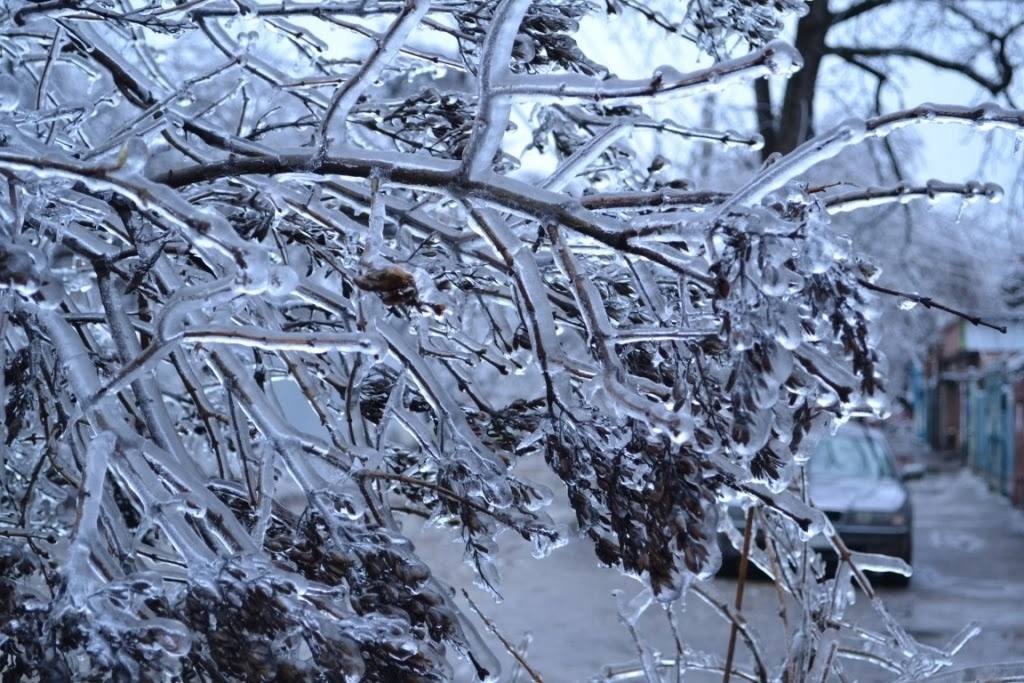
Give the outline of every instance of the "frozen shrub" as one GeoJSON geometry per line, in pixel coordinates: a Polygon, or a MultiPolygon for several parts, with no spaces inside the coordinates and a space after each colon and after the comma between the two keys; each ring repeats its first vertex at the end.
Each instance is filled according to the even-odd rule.
{"type": "MultiPolygon", "coordinates": [[[[451,676],[453,657],[468,658],[481,679],[498,677],[498,665],[448,591],[402,534],[402,517],[419,516],[454,529],[482,582],[497,588],[496,533],[511,528],[544,556],[566,540],[544,511],[552,492],[516,474],[518,460],[542,457],[564,484],[581,529],[601,562],[645,578],[655,598],[668,601],[717,568],[718,504],[727,499],[758,500],[781,549],[831,531],[827,519],[787,490],[806,440],[851,411],[879,409],[885,379],[870,323],[874,270],[834,234],[830,214],[853,206],[939,195],[997,197],[995,187],[939,185],[840,193],[803,175],[843,149],[913,122],[934,120],[1018,129],[1022,114],[997,108],[926,107],[842,125],[753,173],[729,193],[690,185],[629,138],[635,128],[685,144],[689,129],[653,119],[647,105],[800,69],[800,54],[776,37],[783,15],[803,9],[792,2],[693,2],[682,26],[639,3],[501,2],[7,2],[0,11],[0,324],[4,408],[0,528],[0,666],[12,677],[45,680],[440,680],[451,676]],[[689,72],[666,66],[639,80],[617,79],[575,40],[587,14],[644,11],[649,19],[712,47],[734,32],[751,51],[689,72]]],[[[900,636],[883,658],[898,672],[930,671],[945,661],[900,636]]],[[[809,652],[839,638],[824,615],[805,641],[809,652]]],[[[786,552],[772,563],[792,587],[798,554],[786,552]]],[[[721,142],[755,149],[760,140],[722,132],[721,142]]]]}

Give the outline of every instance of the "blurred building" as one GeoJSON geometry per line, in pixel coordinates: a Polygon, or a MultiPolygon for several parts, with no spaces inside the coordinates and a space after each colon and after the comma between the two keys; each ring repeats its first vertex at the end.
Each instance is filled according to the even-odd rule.
{"type": "Polygon", "coordinates": [[[915,398],[916,418],[923,437],[936,450],[959,455],[964,463],[984,478],[992,488],[1010,497],[1016,505],[1024,507],[1024,315],[1002,316],[984,317],[987,322],[1007,327],[1005,333],[958,319],[943,328],[939,340],[931,347],[923,365],[915,398]]]}

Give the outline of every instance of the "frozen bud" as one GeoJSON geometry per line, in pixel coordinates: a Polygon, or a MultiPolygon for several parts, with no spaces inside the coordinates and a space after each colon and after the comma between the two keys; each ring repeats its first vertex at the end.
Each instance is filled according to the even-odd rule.
{"type": "Polygon", "coordinates": [[[669,159],[659,154],[655,156],[648,168],[648,173],[657,173],[670,165],[669,159]]]}
{"type": "Polygon", "coordinates": [[[901,297],[898,301],[898,308],[905,311],[914,309],[918,304],[918,299],[914,298],[906,297],[901,297]]]}
{"type": "MultiPolygon", "coordinates": [[[[685,79],[685,75],[673,66],[667,65],[663,65],[656,68],[652,78],[652,84],[658,87],[663,87],[680,82],[685,79]]],[[[717,71],[711,70],[708,76],[709,81],[716,82],[721,78],[717,71]]]]}
{"type": "Polygon", "coordinates": [[[173,620],[160,618],[150,620],[146,628],[139,633],[140,641],[144,643],[151,643],[163,650],[169,655],[179,657],[186,655],[191,648],[191,634],[184,624],[173,620]]]}
{"type": "Polygon", "coordinates": [[[987,183],[982,187],[982,192],[989,202],[994,203],[998,203],[1004,198],[1004,190],[999,184],[993,183],[987,183]]]}
{"type": "Polygon", "coordinates": [[[270,271],[273,266],[269,263],[269,259],[265,252],[251,248],[239,249],[236,258],[239,268],[235,280],[236,291],[248,295],[257,295],[265,292],[272,287],[270,280],[270,271]]]}
{"type": "Polygon", "coordinates": [[[255,31],[243,31],[238,34],[237,39],[240,48],[244,51],[248,52],[252,46],[259,38],[259,33],[255,31]]]}

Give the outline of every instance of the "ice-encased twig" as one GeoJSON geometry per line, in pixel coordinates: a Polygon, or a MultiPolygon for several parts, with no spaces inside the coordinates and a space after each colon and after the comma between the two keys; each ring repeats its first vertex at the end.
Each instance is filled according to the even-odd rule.
{"type": "MultiPolygon", "coordinates": [[[[383,36],[375,39],[374,49],[352,77],[347,80],[334,93],[323,117],[318,131],[319,145],[322,155],[328,151],[332,142],[328,136],[331,131],[331,124],[336,116],[344,121],[355,103],[380,75],[388,64],[394,59],[412,31],[418,26],[430,7],[430,0],[408,0],[399,15],[383,36]]],[[[339,141],[344,142],[347,136],[344,126],[336,132],[340,136],[339,141]]]]}
{"type": "Polygon", "coordinates": [[[631,80],[613,78],[601,80],[580,74],[534,75],[514,75],[493,88],[495,94],[507,98],[529,96],[532,101],[546,102],[551,101],[562,103],[571,99],[612,102],[655,97],[688,96],[722,88],[736,81],[746,81],[770,75],[788,76],[802,67],[802,59],[792,46],[781,40],[776,40],[744,57],[723,61],[705,69],[684,73],[670,66],[660,67],[649,79],[631,80]]]}
{"type": "Polygon", "coordinates": [[[104,496],[104,485],[107,474],[108,460],[116,445],[116,438],[110,431],[95,436],[89,444],[84,457],[85,465],[82,484],[78,493],[77,514],[71,535],[66,571],[68,595],[73,604],[82,605],[92,590],[97,578],[90,560],[94,545],[100,544],[99,531],[100,510],[104,496]]]}
{"type": "Polygon", "coordinates": [[[958,198],[968,201],[974,201],[982,197],[991,203],[998,203],[1003,197],[1003,189],[994,183],[982,183],[975,181],[963,183],[952,183],[931,180],[923,185],[914,185],[907,183],[901,183],[888,187],[871,187],[861,190],[828,196],[825,200],[825,204],[830,214],[850,212],[870,207],[896,203],[904,204],[916,200],[925,200],[931,203],[950,198],[958,198]]]}
{"type": "Polygon", "coordinates": [[[501,144],[511,111],[511,102],[506,98],[498,96],[499,90],[508,77],[510,60],[518,31],[531,0],[501,0],[494,12],[482,51],[477,92],[478,105],[471,138],[468,142],[462,164],[465,174],[471,177],[477,177],[489,171],[494,157],[501,144]]]}

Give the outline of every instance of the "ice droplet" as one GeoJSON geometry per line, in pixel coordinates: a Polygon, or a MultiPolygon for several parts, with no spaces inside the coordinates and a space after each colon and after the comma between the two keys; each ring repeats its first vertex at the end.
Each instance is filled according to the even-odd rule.
{"type": "Polygon", "coordinates": [[[494,563],[489,557],[478,555],[475,566],[477,570],[477,576],[474,580],[474,584],[480,588],[492,594],[496,601],[501,601],[501,596],[497,592],[501,584],[501,578],[498,570],[494,563]]]}
{"type": "Polygon", "coordinates": [[[911,310],[917,306],[918,301],[914,299],[904,297],[899,300],[898,306],[900,310],[906,311],[911,310]]]}
{"type": "Polygon", "coordinates": [[[248,51],[253,43],[259,38],[259,33],[255,31],[242,31],[237,35],[237,39],[239,46],[244,51],[248,51]]]}
{"type": "Polygon", "coordinates": [[[788,288],[788,283],[783,277],[779,269],[772,265],[766,265],[763,269],[761,276],[760,288],[763,293],[769,296],[778,297],[784,295],[788,288]]]}
{"type": "Polygon", "coordinates": [[[831,246],[822,235],[812,234],[805,239],[804,248],[800,259],[803,266],[810,272],[816,274],[820,274],[826,272],[832,264],[833,258],[833,254],[831,246]]]}
{"type": "Polygon", "coordinates": [[[966,194],[965,195],[965,201],[969,203],[974,203],[984,194],[985,190],[984,186],[979,181],[968,181],[965,185],[966,194]]]}
{"type": "Polygon", "coordinates": [[[784,41],[776,39],[767,44],[764,51],[767,69],[773,74],[787,76],[797,71],[803,67],[803,59],[799,52],[792,46],[784,41]]]}
{"type": "Polygon", "coordinates": [[[684,80],[685,76],[677,69],[669,65],[663,65],[655,68],[653,75],[653,80],[663,86],[666,84],[676,83],[684,80]]]}
{"type": "Polygon", "coordinates": [[[180,622],[169,619],[153,619],[147,625],[146,632],[151,641],[157,645],[169,655],[176,657],[184,656],[191,648],[191,634],[187,627],[180,622]]]}
{"type": "Polygon", "coordinates": [[[757,375],[752,380],[750,385],[751,397],[755,406],[761,410],[767,410],[777,403],[779,395],[778,384],[768,377],[764,375],[757,375]]]}
{"type": "Polygon", "coordinates": [[[532,540],[532,556],[538,559],[542,559],[548,556],[552,551],[561,547],[567,544],[569,539],[567,533],[558,533],[555,537],[542,533],[534,533],[532,540]]]}

